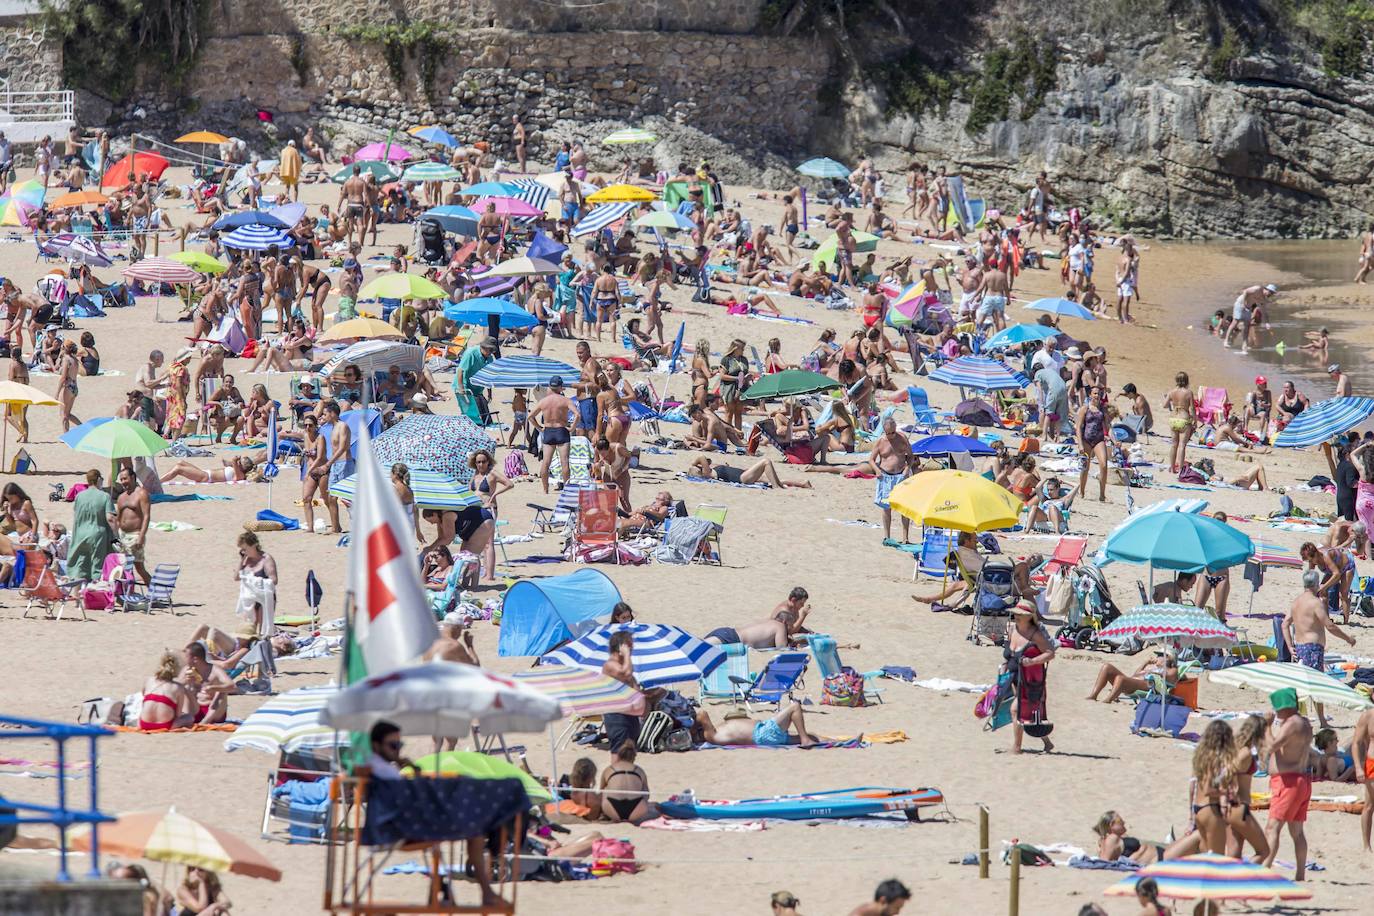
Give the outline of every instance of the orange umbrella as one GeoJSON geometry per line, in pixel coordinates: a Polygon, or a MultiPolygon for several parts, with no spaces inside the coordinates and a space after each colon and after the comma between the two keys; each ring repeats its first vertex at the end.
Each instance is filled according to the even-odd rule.
{"type": "Polygon", "coordinates": [[[101,187],[120,186],[131,183],[135,177],[147,176],[157,180],[169,166],[168,160],[154,152],[138,152],[123,157],[108,169],[101,181],[101,187]]]}
{"type": "Polygon", "coordinates": [[[75,207],[104,205],[109,202],[109,198],[98,191],[88,191],[84,190],[64,194],[55,199],[48,204],[50,209],[61,209],[75,207]]]}
{"type": "MultiPolygon", "coordinates": [[[[238,837],[185,816],[172,807],[165,811],[139,812],[120,815],[113,823],[99,825],[99,853],[111,854],[200,867],[219,873],[227,872],[279,882],[283,874],[267,858],[238,837]]],[[[73,831],[73,849],[90,851],[90,827],[73,831]]]]}

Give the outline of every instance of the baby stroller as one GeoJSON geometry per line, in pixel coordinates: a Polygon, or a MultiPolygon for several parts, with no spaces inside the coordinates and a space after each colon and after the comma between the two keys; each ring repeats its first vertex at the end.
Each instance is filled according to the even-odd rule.
{"type": "Polygon", "coordinates": [[[68,294],[68,286],[66,278],[59,274],[47,274],[40,278],[35,284],[35,293],[46,303],[34,312],[33,320],[48,327],[70,330],[75,327],[68,316],[70,298],[68,294]]]}
{"type": "Polygon", "coordinates": [[[1017,601],[1012,563],[1006,558],[995,556],[987,559],[977,577],[973,606],[973,620],[968,638],[977,645],[985,638],[991,645],[1002,645],[1005,641],[1010,609],[1017,601]]]}
{"type": "Polygon", "coordinates": [[[1104,651],[1129,651],[1125,643],[1121,646],[1096,639],[1096,634],[1122,615],[1113,601],[1101,570],[1094,566],[1086,564],[1075,567],[1071,573],[1074,595],[1074,600],[1065,623],[1055,634],[1056,640],[1062,645],[1069,645],[1078,649],[1088,648],[1104,651]]]}
{"type": "Polygon", "coordinates": [[[433,219],[422,219],[419,224],[420,259],[429,264],[439,264],[447,261],[448,257],[445,240],[445,233],[440,223],[433,219]]]}

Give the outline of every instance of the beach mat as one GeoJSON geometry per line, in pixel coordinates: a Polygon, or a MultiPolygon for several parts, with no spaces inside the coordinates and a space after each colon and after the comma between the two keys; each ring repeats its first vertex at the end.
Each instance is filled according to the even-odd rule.
{"type": "Polygon", "coordinates": [[[224,501],[231,500],[232,496],[214,495],[196,493],[176,494],[162,493],[150,495],[150,502],[154,503],[173,502],[206,501],[224,501]]]}
{"type": "Polygon", "coordinates": [[[237,723],[223,722],[225,723],[206,724],[202,723],[187,727],[169,729],[145,730],[135,726],[111,725],[104,726],[116,732],[147,735],[160,734],[198,732],[233,732],[239,727],[237,723]]]}

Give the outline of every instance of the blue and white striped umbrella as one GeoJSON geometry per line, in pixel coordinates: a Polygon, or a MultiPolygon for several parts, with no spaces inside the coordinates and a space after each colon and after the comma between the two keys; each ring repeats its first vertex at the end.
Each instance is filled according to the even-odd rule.
{"type": "Polygon", "coordinates": [[[1354,428],[1374,414],[1374,397],[1339,397],[1322,401],[1307,408],[1281,431],[1275,441],[1275,445],[1282,447],[1298,448],[1317,444],[1354,428]]]}
{"type": "Polygon", "coordinates": [[[1041,298],[1024,306],[1023,309],[1047,312],[1058,315],[1080,318],[1086,320],[1095,320],[1096,316],[1091,311],[1075,301],[1056,297],[1041,298]]]}
{"type": "Polygon", "coordinates": [[[600,670],[609,657],[609,641],[613,633],[624,630],[633,633],[632,659],[635,677],[643,687],[652,687],[699,680],[725,661],[725,651],[676,627],[656,624],[632,623],[607,625],[592,631],[541,658],[539,664],[559,664],[578,668],[600,670]]]}
{"type": "MultiPolygon", "coordinates": [[[[480,505],[480,498],[465,485],[460,483],[450,476],[421,467],[411,467],[410,487],[415,497],[415,505],[421,509],[455,510],[480,505]]],[[[353,474],[329,486],[331,494],[346,502],[351,503],[356,491],[357,475],[353,474]]],[[[384,472],[390,477],[390,465],[384,465],[384,472]]]]}
{"type": "Polygon", "coordinates": [[[221,241],[224,247],[239,250],[262,251],[274,246],[283,249],[293,247],[295,243],[293,238],[282,229],[260,224],[254,224],[240,227],[221,237],[221,241]]]}
{"type": "Polygon", "coordinates": [[[586,214],[572,230],[572,236],[577,237],[593,234],[615,223],[637,207],[638,203],[628,202],[619,202],[599,205],[586,214]]]}
{"type": "Polygon", "coordinates": [[[539,209],[544,209],[552,193],[552,189],[536,180],[531,178],[515,179],[512,183],[521,190],[513,196],[539,209]]]}
{"type": "Polygon", "coordinates": [[[579,370],[563,362],[540,356],[526,355],[512,355],[495,360],[477,372],[471,380],[475,386],[490,388],[531,388],[547,385],[552,377],[560,377],[570,382],[580,376],[579,370]]]}
{"type": "Polygon", "coordinates": [[[1024,375],[993,359],[979,356],[962,356],[948,362],[930,374],[930,379],[952,385],[983,391],[1010,390],[1028,387],[1030,382],[1024,375]]]}
{"type": "Polygon", "coordinates": [[[270,754],[314,748],[329,748],[338,744],[347,745],[351,739],[348,731],[339,731],[321,723],[320,716],[328,699],[339,691],[337,686],[326,685],[297,688],[271,698],[247,717],[224,744],[225,750],[232,751],[247,748],[270,754]]]}

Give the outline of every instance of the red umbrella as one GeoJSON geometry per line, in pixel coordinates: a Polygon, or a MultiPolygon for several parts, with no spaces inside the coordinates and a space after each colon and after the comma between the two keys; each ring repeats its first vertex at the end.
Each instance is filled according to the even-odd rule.
{"type": "Polygon", "coordinates": [[[145,176],[155,179],[159,178],[169,166],[168,160],[154,152],[138,152],[125,156],[110,167],[105,173],[101,181],[101,187],[121,186],[130,183],[137,177],[145,176]]]}

